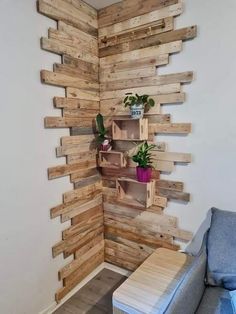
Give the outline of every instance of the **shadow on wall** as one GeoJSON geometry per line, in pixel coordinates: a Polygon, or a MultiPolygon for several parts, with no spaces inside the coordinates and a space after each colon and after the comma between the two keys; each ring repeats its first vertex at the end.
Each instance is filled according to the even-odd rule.
{"type": "Polygon", "coordinates": [[[203,238],[207,230],[209,229],[211,221],[211,209],[208,210],[208,211],[205,219],[200,226],[194,237],[189,245],[187,246],[185,251],[188,253],[195,255],[199,252],[200,249],[202,244],[203,238]]]}

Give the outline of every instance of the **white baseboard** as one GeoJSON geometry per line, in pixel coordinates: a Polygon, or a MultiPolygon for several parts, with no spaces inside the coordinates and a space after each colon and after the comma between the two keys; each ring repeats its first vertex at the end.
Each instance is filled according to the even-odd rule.
{"type": "Polygon", "coordinates": [[[57,304],[56,302],[53,303],[48,307],[42,311],[37,314],[51,314],[56,310],[64,303],[69,299],[76,293],[92,279],[101,271],[105,268],[108,269],[109,269],[120,274],[128,277],[131,273],[131,272],[117,266],[104,262],[101,264],[92,272],[82,281],[69,293],[66,296],[66,297],[61,300],[60,303],[57,304]]]}

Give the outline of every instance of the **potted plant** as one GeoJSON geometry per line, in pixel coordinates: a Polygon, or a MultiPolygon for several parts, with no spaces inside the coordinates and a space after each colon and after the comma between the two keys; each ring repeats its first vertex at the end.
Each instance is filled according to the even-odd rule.
{"type": "Polygon", "coordinates": [[[104,120],[103,115],[99,113],[96,117],[96,121],[98,133],[97,141],[98,139],[99,149],[102,151],[107,151],[111,150],[111,139],[106,136],[108,132],[108,128],[107,130],[104,125],[104,120]]]}
{"type": "Polygon", "coordinates": [[[129,107],[130,108],[131,118],[134,119],[140,119],[142,118],[144,114],[144,109],[146,112],[152,107],[154,107],[155,103],[155,101],[148,95],[139,95],[137,94],[133,95],[133,93],[125,93],[126,96],[124,100],[125,107],[129,107]]]}
{"type": "Polygon", "coordinates": [[[140,182],[150,182],[151,179],[152,169],[153,168],[152,163],[151,151],[157,146],[153,144],[148,144],[146,140],[145,142],[140,145],[136,154],[132,156],[132,160],[137,163],[138,163],[138,167],[137,165],[136,170],[137,180],[140,182]]]}

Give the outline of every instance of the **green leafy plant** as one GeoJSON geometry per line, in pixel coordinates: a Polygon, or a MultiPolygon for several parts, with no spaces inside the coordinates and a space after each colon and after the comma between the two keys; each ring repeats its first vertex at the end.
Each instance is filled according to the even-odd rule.
{"type": "Polygon", "coordinates": [[[139,167],[146,168],[154,167],[152,165],[153,162],[151,152],[156,146],[157,145],[152,144],[148,144],[146,140],[145,142],[140,145],[136,154],[132,156],[132,160],[137,163],[138,163],[139,167]]]}
{"type": "Polygon", "coordinates": [[[107,139],[106,134],[107,136],[108,131],[105,127],[104,124],[104,120],[103,115],[99,113],[96,117],[96,121],[98,133],[98,140],[99,144],[101,144],[107,139]]]}
{"type": "Polygon", "coordinates": [[[148,95],[141,95],[130,93],[125,93],[126,96],[124,100],[125,107],[131,107],[137,105],[143,105],[143,107],[147,110],[148,110],[155,105],[155,101],[148,95]]]}

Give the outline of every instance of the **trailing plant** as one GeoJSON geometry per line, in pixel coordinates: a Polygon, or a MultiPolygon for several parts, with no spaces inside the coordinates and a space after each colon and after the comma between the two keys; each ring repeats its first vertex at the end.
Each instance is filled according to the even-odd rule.
{"type": "Polygon", "coordinates": [[[137,105],[143,105],[143,106],[147,111],[152,107],[154,107],[155,103],[155,102],[150,96],[145,94],[146,95],[141,95],[130,93],[125,93],[126,96],[124,100],[125,107],[131,107],[137,105]]]}
{"type": "Polygon", "coordinates": [[[136,154],[132,156],[132,160],[137,163],[138,163],[139,167],[146,168],[150,168],[154,167],[152,165],[153,161],[151,155],[151,151],[157,146],[153,144],[148,144],[146,140],[145,142],[140,145],[136,154]]]}
{"type": "Polygon", "coordinates": [[[104,120],[103,115],[99,113],[96,117],[96,121],[98,133],[98,143],[101,144],[107,139],[106,134],[107,136],[108,131],[105,127],[104,124],[104,120]]]}

